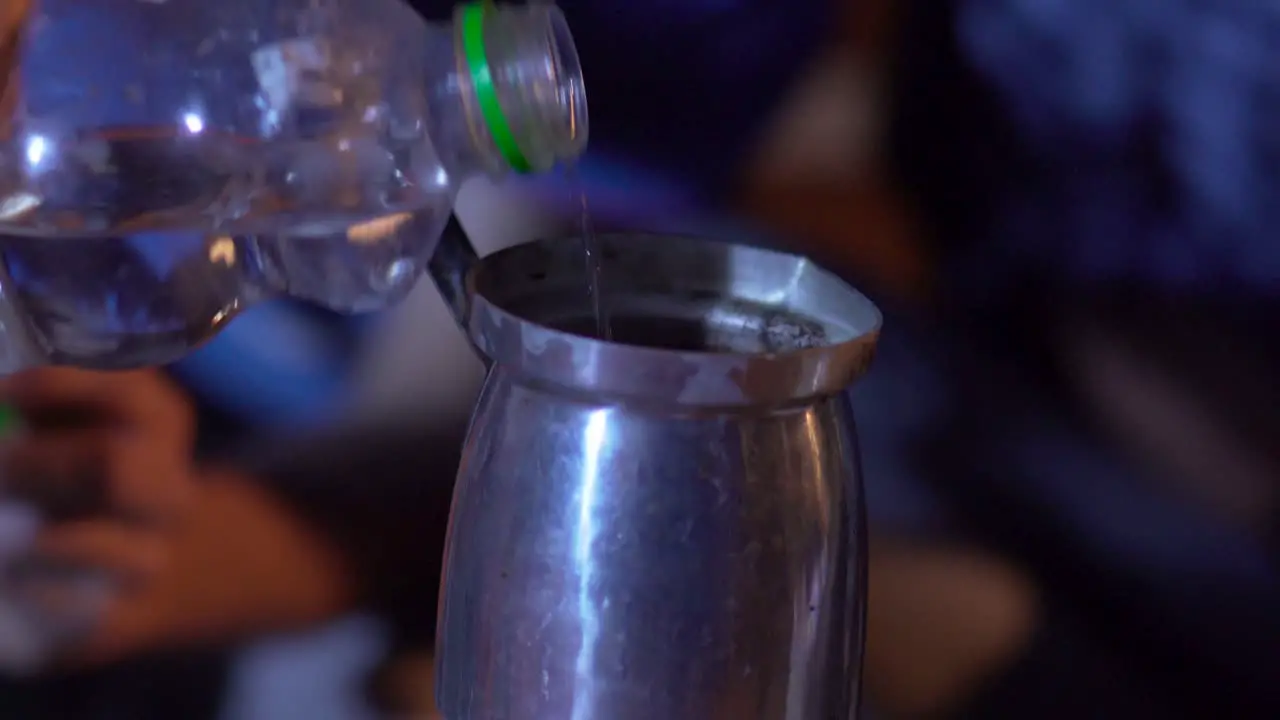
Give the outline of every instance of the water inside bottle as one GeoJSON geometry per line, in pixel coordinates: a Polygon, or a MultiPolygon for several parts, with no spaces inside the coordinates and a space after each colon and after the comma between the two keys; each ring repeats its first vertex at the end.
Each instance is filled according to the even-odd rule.
{"type": "Polygon", "coordinates": [[[567,164],[565,170],[571,189],[577,196],[581,208],[580,227],[588,284],[587,291],[590,304],[594,315],[597,338],[607,341],[613,340],[607,307],[604,302],[602,293],[603,269],[603,252],[592,222],[587,197],[575,165],[567,164]]]}
{"type": "Polygon", "coordinates": [[[271,232],[298,219],[340,226],[415,208],[432,201],[438,192],[405,175],[414,139],[393,139],[376,134],[358,133],[276,144],[217,132],[193,116],[180,126],[127,126],[106,128],[60,138],[35,135],[27,139],[24,149],[30,189],[0,201],[0,221],[10,233],[44,237],[125,236],[141,232],[217,229],[232,232],[271,232]]]}
{"type": "Polygon", "coordinates": [[[252,142],[210,132],[191,133],[174,127],[114,127],[71,138],[57,138],[34,135],[25,140],[24,158],[32,178],[31,191],[6,199],[0,213],[6,227],[18,233],[44,236],[121,235],[218,221],[220,213],[236,214],[238,209],[227,205],[237,194],[237,180],[252,174],[254,151],[252,142]]]}
{"type": "Polygon", "coordinates": [[[241,244],[230,238],[191,233],[139,233],[110,237],[6,237],[0,256],[8,298],[22,310],[34,340],[53,363],[109,368],[171,362],[216,333],[246,301],[254,301],[255,279],[241,244]]]}

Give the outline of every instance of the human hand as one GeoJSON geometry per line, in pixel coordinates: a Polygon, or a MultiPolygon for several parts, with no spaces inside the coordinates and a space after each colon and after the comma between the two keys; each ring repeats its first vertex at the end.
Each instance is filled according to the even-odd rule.
{"type": "Polygon", "coordinates": [[[155,649],[228,643],[264,634],[309,627],[353,608],[358,590],[344,553],[256,480],[230,468],[195,467],[192,461],[194,419],[186,399],[160,375],[152,372],[108,373],[45,369],[0,380],[0,403],[11,404],[29,427],[0,446],[0,490],[41,507],[46,524],[35,541],[33,560],[109,573],[116,581],[106,607],[86,636],[63,653],[63,664],[80,665],[108,662],[155,649]]]}
{"type": "Polygon", "coordinates": [[[102,624],[109,627],[113,617],[144,593],[169,562],[173,537],[193,503],[197,488],[192,462],[194,418],[186,397],[160,374],[149,371],[106,373],[57,368],[22,373],[0,381],[0,401],[16,409],[25,427],[0,443],[0,487],[8,498],[32,505],[44,520],[26,561],[43,565],[104,573],[110,580],[111,594],[102,624]]]}

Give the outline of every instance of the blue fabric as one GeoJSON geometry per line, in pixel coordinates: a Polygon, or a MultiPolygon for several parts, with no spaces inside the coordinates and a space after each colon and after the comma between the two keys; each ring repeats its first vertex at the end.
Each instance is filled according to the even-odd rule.
{"type": "Polygon", "coordinates": [[[333,315],[323,315],[289,302],[282,301],[254,307],[226,327],[218,336],[171,367],[171,372],[205,401],[237,418],[263,425],[291,425],[324,423],[338,413],[352,357],[352,319],[333,315]]]}
{"type": "MultiPolygon", "coordinates": [[[[943,422],[898,423],[886,432],[898,446],[869,475],[869,484],[928,482],[950,509],[969,515],[970,526],[1035,571],[1051,601],[1089,615],[1089,626],[1122,654],[1139,657],[1169,698],[1213,701],[1222,717],[1275,717],[1274,672],[1278,660],[1274,608],[1280,593],[1273,548],[1170,493],[1072,411],[1047,369],[1049,349],[1038,347],[1062,312],[1108,314],[1082,298],[1115,294],[1177,309],[1174,297],[1193,307],[1261,307],[1280,292],[1280,206],[1272,203],[1280,194],[1280,76],[1273,52],[1280,33],[1280,3],[1266,0],[911,0],[907,3],[891,129],[896,165],[936,231],[947,261],[945,316],[930,343],[888,344],[860,393],[883,398],[863,405],[863,427],[876,423],[876,413],[899,415],[883,388],[908,371],[903,346],[926,360],[916,384],[941,384],[927,395],[947,399],[943,422]],[[896,472],[892,460],[921,437],[935,438],[913,456],[932,459],[924,470],[896,472]]],[[[1197,341],[1257,354],[1264,326],[1254,316],[1234,338],[1223,321],[1207,326],[1197,341]]],[[[1207,375],[1215,365],[1176,343],[1151,341],[1148,361],[1157,373],[1170,354],[1207,375]]],[[[1166,328],[1146,328],[1136,313],[1103,324],[1117,337],[1170,335],[1166,328]]],[[[1177,375],[1191,391],[1214,389],[1190,372],[1177,375]]]]}
{"type": "Polygon", "coordinates": [[[1273,50],[1280,35],[1280,4],[1261,0],[955,0],[951,4],[917,0],[905,48],[907,72],[901,94],[921,98],[901,128],[903,146],[932,133],[947,143],[976,149],[941,160],[922,153],[911,161],[936,184],[933,194],[968,193],[983,214],[966,247],[974,251],[966,272],[986,272],[983,282],[1030,271],[1070,286],[1121,280],[1171,292],[1280,292],[1280,244],[1273,235],[1280,222],[1280,148],[1280,75],[1273,50]],[[937,43],[951,44],[967,78],[942,67],[937,43]],[[944,27],[925,42],[922,29],[932,22],[944,27]]]}

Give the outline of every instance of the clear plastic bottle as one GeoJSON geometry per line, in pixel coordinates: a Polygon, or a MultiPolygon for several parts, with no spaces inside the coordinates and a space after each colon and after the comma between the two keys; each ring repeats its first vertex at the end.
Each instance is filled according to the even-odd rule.
{"type": "Polygon", "coordinates": [[[28,4],[17,32],[0,41],[0,289],[0,372],[46,363],[115,367],[170,362],[250,305],[283,294],[348,312],[377,308],[404,295],[422,273],[462,182],[472,175],[541,172],[582,153],[588,133],[585,93],[574,45],[562,14],[552,4],[459,6],[451,24],[429,24],[401,0],[44,0],[28,4]]]}

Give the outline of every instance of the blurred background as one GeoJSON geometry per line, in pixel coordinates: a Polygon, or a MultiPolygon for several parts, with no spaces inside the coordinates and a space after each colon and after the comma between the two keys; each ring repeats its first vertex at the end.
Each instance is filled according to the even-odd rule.
{"type": "MultiPolygon", "coordinates": [[[[614,116],[643,113],[648,98],[625,72],[616,88],[595,90],[592,59],[613,40],[575,22],[575,4],[563,3],[579,37],[599,142],[583,167],[585,187],[597,224],[751,238],[810,255],[854,281],[886,310],[883,346],[871,376],[853,391],[860,422],[872,525],[869,641],[865,679],[871,718],[1280,718],[1280,577],[1276,569],[1280,446],[1279,242],[1273,237],[1280,180],[1280,73],[1274,55],[1280,11],[1256,0],[845,0],[810,4],[820,43],[734,43],[737,53],[789,52],[796,57],[768,105],[756,103],[745,152],[708,186],[683,177],[678,161],[651,167],[609,152],[614,116]]],[[[434,288],[425,280],[402,306],[377,316],[351,320],[284,303],[255,309],[172,372],[200,404],[202,452],[217,458],[283,433],[432,411],[465,418],[482,372],[450,320],[434,288]]],[[[262,720],[430,717],[430,644],[404,643],[372,614],[347,617],[242,646],[141,657],[82,674],[15,684],[13,718],[208,718],[262,720]]],[[[457,212],[482,250],[574,230],[578,219],[572,184],[562,178],[465,187],[457,212]]],[[[750,16],[753,4],[729,2],[706,22],[750,16]]]]}

